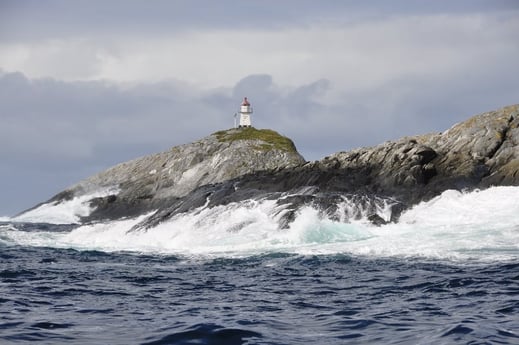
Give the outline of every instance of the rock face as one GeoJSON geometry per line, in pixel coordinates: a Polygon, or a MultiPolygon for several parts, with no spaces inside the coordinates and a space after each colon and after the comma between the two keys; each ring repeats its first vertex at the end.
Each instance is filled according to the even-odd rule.
{"type": "Polygon", "coordinates": [[[89,203],[96,209],[89,217],[85,217],[84,221],[111,219],[133,216],[161,207],[188,194],[200,186],[218,183],[259,171],[293,167],[305,162],[304,158],[298,153],[292,141],[271,130],[259,130],[252,128],[244,128],[217,132],[196,142],[171,148],[168,151],[140,158],[117,165],[82,181],[52,198],[49,202],[57,203],[84,195],[92,194],[100,190],[107,190],[106,196],[93,198],[89,203]]]}
{"type": "Polygon", "coordinates": [[[515,105],[475,116],[464,122],[455,125],[445,132],[404,138],[372,147],[337,153],[317,163],[318,169],[325,170],[349,171],[350,178],[362,179],[362,183],[367,186],[367,192],[393,196],[412,204],[435,196],[447,189],[465,189],[484,188],[494,185],[519,185],[519,106],[515,105]]]}
{"type": "Polygon", "coordinates": [[[424,142],[437,150],[441,156],[435,163],[438,169],[438,175],[457,179],[470,185],[476,183],[480,187],[486,187],[492,185],[518,185],[519,179],[519,105],[514,105],[473,117],[467,121],[454,126],[443,134],[424,138],[424,142]]]}
{"type": "Polygon", "coordinates": [[[327,216],[341,220],[363,216],[378,225],[397,219],[401,211],[421,201],[430,199],[449,189],[465,189],[484,188],[494,185],[519,185],[519,104],[473,117],[441,133],[407,137],[372,147],[337,153],[314,162],[305,162],[290,140],[272,131],[250,128],[221,131],[194,143],[175,147],[168,151],[123,163],[85,180],[57,195],[47,203],[57,203],[104,189],[111,188],[118,191],[91,198],[90,204],[95,210],[82,220],[86,222],[131,217],[155,211],[136,228],[152,227],[176,215],[203,206],[211,207],[251,199],[268,199],[276,201],[283,213],[280,223],[280,228],[289,225],[299,208],[309,204],[327,216]],[[376,212],[382,203],[392,205],[391,219],[384,219],[376,212]],[[340,203],[346,201],[359,207],[358,212],[350,207],[349,214],[341,214],[340,203]]]}

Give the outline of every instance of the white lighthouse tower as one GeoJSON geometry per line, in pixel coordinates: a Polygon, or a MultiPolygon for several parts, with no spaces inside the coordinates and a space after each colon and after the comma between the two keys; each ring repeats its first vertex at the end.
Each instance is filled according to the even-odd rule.
{"type": "Polygon", "coordinates": [[[240,112],[239,127],[251,127],[251,115],[253,111],[251,106],[247,99],[247,97],[244,97],[244,99],[242,103],[240,108],[240,112]]]}

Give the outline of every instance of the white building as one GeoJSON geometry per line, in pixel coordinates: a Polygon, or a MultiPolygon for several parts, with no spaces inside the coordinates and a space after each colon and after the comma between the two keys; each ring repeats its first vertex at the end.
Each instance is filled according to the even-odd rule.
{"type": "Polygon", "coordinates": [[[240,110],[239,127],[251,127],[251,115],[253,111],[251,106],[247,99],[247,97],[244,97],[244,99],[241,105],[240,110]]]}

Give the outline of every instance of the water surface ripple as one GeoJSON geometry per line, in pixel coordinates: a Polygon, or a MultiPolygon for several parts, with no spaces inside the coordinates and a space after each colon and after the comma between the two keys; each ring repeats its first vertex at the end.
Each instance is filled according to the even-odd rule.
{"type": "Polygon", "coordinates": [[[0,344],[18,344],[32,342],[43,344],[342,344],[504,344],[519,343],[519,263],[453,263],[412,259],[357,257],[339,254],[315,256],[277,253],[241,258],[198,259],[175,256],[147,255],[1,245],[0,254],[0,344]]]}

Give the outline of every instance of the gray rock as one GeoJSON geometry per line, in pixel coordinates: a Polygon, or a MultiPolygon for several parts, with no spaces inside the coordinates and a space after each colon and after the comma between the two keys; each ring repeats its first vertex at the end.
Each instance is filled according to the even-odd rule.
{"type": "Polygon", "coordinates": [[[240,176],[260,171],[287,168],[302,164],[306,161],[297,151],[292,141],[271,130],[260,130],[253,128],[243,128],[217,132],[207,137],[192,143],[174,147],[168,151],[143,157],[119,164],[82,181],[55,196],[47,202],[59,203],[73,198],[96,193],[101,190],[113,190],[104,196],[93,197],[89,204],[96,210],[89,216],[82,221],[93,221],[134,216],[163,206],[187,195],[200,186],[218,183],[236,178],[240,176]]]}
{"type": "MultiPolygon", "coordinates": [[[[443,133],[415,136],[389,142],[370,148],[365,148],[335,154],[317,163],[322,166],[321,170],[325,170],[329,167],[351,171],[353,176],[360,170],[368,176],[361,179],[369,185],[371,191],[386,195],[396,196],[411,204],[428,199],[448,189],[463,189],[484,188],[494,185],[519,185],[519,105],[514,105],[472,117],[466,121],[455,125],[443,133]],[[407,192],[411,189],[412,193],[407,192]]],[[[347,179],[354,177],[343,176],[347,179]]]]}
{"type": "MultiPolygon", "coordinates": [[[[306,204],[325,210],[325,214],[333,218],[348,219],[352,215],[335,215],[332,205],[337,205],[337,195],[354,195],[362,197],[362,210],[374,210],[381,201],[390,203],[393,211],[391,221],[395,221],[403,210],[420,202],[431,199],[448,189],[468,190],[496,185],[519,185],[519,105],[514,105],[476,116],[455,126],[443,133],[407,137],[368,148],[361,148],[346,152],[339,152],[321,160],[274,172],[262,172],[242,176],[234,180],[222,183],[205,190],[206,195],[211,196],[209,205],[219,205],[254,198],[266,198],[272,195],[288,194],[291,211],[280,226],[285,227],[293,218],[294,211],[306,204]],[[298,194],[298,190],[312,190],[312,196],[298,194]]],[[[173,215],[179,210],[173,206],[168,209],[168,214],[173,215]]],[[[373,216],[370,221],[381,224],[378,218],[373,216]]],[[[194,194],[189,198],[192,205],[194,194]]],[[[151,224],[158,219],[150,218],[151,224]]]]}
{"type": "Polygon", "coordinates": [[[388,205],[392,208],[391,221],[395,221],[403,210],[417,203],[434,197],[448,189],[467,190],[495,185],[519,185],[519,104],[472,117],[442,133],[407,137],[375,146],[337,153],[314,162],[305,162],[289,139],[269,130],[243,129],[218,132],[197,142],[172,148],[168,151],[120,164],[83,181],[59,194],[50,201],[58,203],[105,188],[117,188],[119,192],[91,199],[90,203],[96,210],[82,221],[95,221],[135,216],[152,211],[157,211],[136,227],[147,228],[169,219],[178,213],[187,212],[203,205],[210,207],[251,199],[276,199],[285,213],[280,222],[280,228],[287,227],[294,219],[298,209],[306,205],[316,208],[325,216],[342,221],[365,216],[378,226],[387,222],[377,212],[381,204],[388,205]],[[360,207],[346,215],[337,204],[345,200],[360,207]]]}

